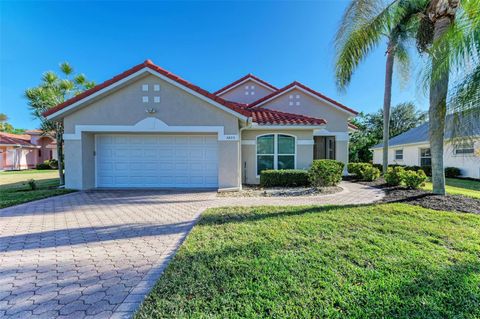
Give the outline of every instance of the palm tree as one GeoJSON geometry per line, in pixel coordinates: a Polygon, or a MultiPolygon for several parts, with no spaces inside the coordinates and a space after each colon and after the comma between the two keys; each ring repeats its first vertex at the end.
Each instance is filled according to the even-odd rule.
{"type": "Polygon", "coordinates": [[[426,71],[427,76],[425,83],[429,83],[429,135],[432,158],[432,174],[433,192],[445,196],[445,182],[443,158],[444,146],[445,116],[447,112],[447,105],[453,112],[464,112],[480,114],[479,98],[480,86],[480,2],[476,0],[463,0],[460,6],[460,0],[430,0],[417,35],[417,41],[420,52],[427,52],[430,58],[430,64],[426,71]],[[457,84],[449,94],[449,80],[452,74],[458,79],[457,84]]]}
{"type": "Polygon", "coordinates": [[[53,107],[94,86],[94,82],[89,82],[83,74],[78,74],[74,76],[72,67],[66,62],[60,64],[60,70],[64,78],[60,78],[55,72],[49,71],[43,74],[41,83],[37,87],[26,89],[25,94],[33,116],[41,121],[41,128],[45,135],[55,135],[57,142],[58,169],[59,173],[60,185],[64,185],[63,158],[63,132],[64,130],[62,122],[50,121],[43,116],[44,112],[53,107]]]}
{"type": "Polygon", "coordinates": [[[363,59],[386,38],[387,43],[386,54],[384,99],[383,104],[383,172],[387,172],[388,162],[388,149],[390,114],[393,70],[395,62],[399,65],[400,70],[404,71],[409,69],[409,58],[407,48],[408,41],[412,38],[412,34],[416,29],[416,25],[419,20],[419,13],[425,10],[428,0],[402,1],[395,1],[385,6],[382,0],[353,0],[347,9],[342,19],[341,24],[336,36],[336,74],[337,84],[340,89],[344,89],[349,83],[353,73],[363,59]]]}

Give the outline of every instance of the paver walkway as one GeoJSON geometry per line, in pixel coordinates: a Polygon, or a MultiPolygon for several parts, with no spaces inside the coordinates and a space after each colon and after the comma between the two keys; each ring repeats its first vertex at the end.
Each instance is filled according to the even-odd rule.
{"type": "Polygon", "coordinates": [[[382,191],[358,184],[343,183],[344,192],[318,197],[272,198],[217,198],[214,192],[188,192],[140,190],[130,191],[98,191],[80,192],[46,199],[0,210],[0,318],[130,318],[161,273],[178,247],[193,226],[200,213],[207,207],[239,205],[270,205],[353,204],[368,203],[383,197],[382,191]]]}

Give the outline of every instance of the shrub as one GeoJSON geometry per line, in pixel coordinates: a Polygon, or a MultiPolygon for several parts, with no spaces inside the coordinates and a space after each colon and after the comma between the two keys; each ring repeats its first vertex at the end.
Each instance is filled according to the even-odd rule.
{"type": "Polygon", "coordinates": [[[415,172],[421,169],[421,167],[419,166],[405,166],[405,170],[410,171],[415,171],[415,172]]]}
{"type": "Polygon", "coordinates": [[[455,167],[446,167],[445,170],[445,176],[449,178],[455,178],[461,175],[461,170],[459,168],[455,167]]]}
{"type": "Polygon", "coordinates": [[[372,164],[372,166],[380,170],[381,172],[383,169],[383,165],[381,164],[372,164]]]}
{"type": "Polygon", "coordinates": [[[369,163],[349,163],[347,166],[348,172],[357,176],[358,177],[362,176],[361,175],[361,171],[366,167],[369,167],[373,165],[369,163]]]}
{"type": "Polygon", "coordinates": [[[381,174],[379,169],[375,167],[371,166],[364,166],[360,171],[360,179],[364,181],[373,181],[379,178],[381,174]]]}
{"type": "Polygon", "coordinates": [[[50,159],[52,160],[48,160],[43,163],[45,163],[49,165],[52,169],[58,169],[58,160],[54,159],[50,159]]]}
{"type": "Polygon", "coordinates": [[[413,189],[418,189],[421,185],[422,187],[427,179],[427,176],[424,171],[420,169],[417,172],[413,171],[405,171],[403,175],[403,180],[407,187],[413,189]]]}
{"type": "Polygon", "coordinates": [[[45,163],[40,163],[36,165],[36,169],[39,170],[44,170],[51,169],[50,165],[45,163]]]}
{"type": "Polygon", "coordinates": [[[401,184],[403,180],[405,171],[405,169],[401,167],[392,167],[394,168],[389,167],[386,174],[385,175],[385,180],[388,185],[393,186],[397,186],[401,184]]]}
{"type": "Polygon", "coordinates": [[[33,179],[31,179],[27,181],[27,183],[29,186],[31,190],[36,190],[37,188],[37,184],[35,180],[33,179]]]}
{"type": "Polygon", "coordinates": [[[304,170],[263,170],[260,175],[260,183],[262,187],[275,187],[277,186],[282,187],[286,187],[305,186],[309,185],[309,175],[308,171],[304,170]]]}
{"type": "Polygon", "coordinates": [[[314,160],[309,170],[309,179],[311,183],[315,186],[323,187],[330,186],[336,186],[340,182],[342,178],[342,174],[344,167],[344,163],[334,160],[325,159],[323,160],[314,160]]]}

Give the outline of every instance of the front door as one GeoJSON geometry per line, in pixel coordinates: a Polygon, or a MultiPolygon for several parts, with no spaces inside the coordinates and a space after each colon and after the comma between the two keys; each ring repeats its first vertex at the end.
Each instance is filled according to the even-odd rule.
{"type": "Polygon", "coordinates": [[[335,137],[333,136],[315,136],[314,139],[314,160],[319,159],[335,159],[335,137]]]}

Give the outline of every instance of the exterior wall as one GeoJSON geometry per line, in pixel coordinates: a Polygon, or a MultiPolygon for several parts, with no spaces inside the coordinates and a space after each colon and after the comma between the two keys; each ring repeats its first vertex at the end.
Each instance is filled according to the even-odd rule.
{"type": "Polygon", "coordinates": [[[36,161],[37,150],[32,148],[20,148],[8,146],[2,146],[0,149],[0,170],[21,170],[25,169],[34,168],[37,162],[36,161]]]}
{"type": "Polygon", "coordinates": [[[75,133],[75,125],[133,125],[148,117],[156,117],[170,126],[198,126],[221,125],[225,127],[225,134],[238,134],[238,121],[236,117],[216,107],[153,75],[148,75],[140,79],[135,80],[104,97],[91,103],[86,107],[78,110],[64,118],[65,133],[75,133]],[[142,92],[142,84],[149,84],[149,92],[142,92]],[[153,84],[160,84],[160,92],[153,92],[153,84]],[[156,109],[156,113],[150,116],[145,111],[150,108],[156,109]],[[149,96],[149,103],[142,103],[142,96],[149,96]],[[160,96],[160,103],[153,103],[154,96],[160,96]]]}
{"type": "MultiPolygon", "coordinates": [[[[447,142],[444,149],[444,167],[457,167],[461,169],[462,175],[463,177],[480,178],[480,159],[478,156],[470,155],[454,155],[453,150],[453,145],[447,142]]],[[[429,148],[429,143],[424,143],[422,144],[418,144],[399,146],[393,146],[389,148],[389,164],[395,164],[411,166],[416,166],[420,165],[420,148],[429,148]],[[394,159],[395,150],[399,149],[403,149],[403,155],[404,159],[401,161],[394,159]]],[[[373,149],[373,162],[380,164],[382,163],[382,149],[373,149]]],[[[480,139],[477,139],[474,143],[474,147],[477,152],[480,148],[480,139]]]]}
{"type": "Polygon", "coordinates": [[[351,115],[339,110],[332,106],[316,98],[297,89],[294,89],[260,106],[265,108],[290,113],[299,114],[316,118],[324,118],[327,122],[325,129],[331,132],[348,132],[348,120],[351,115]],[[301,105],[295,105],[298,101],[301,105]],[[290,96],[294,96],[291,100],[290,96]],[[289,104],[293,102],[293,106],[289,104]],[[297,99],[297,95],[300,97],[297,99]]]}
{"type": "Polygon", "coordinates": [[[82,140],[64,140],[64,151],[65,173],[65,184],[66,188],[75,189],[84,189],[83,184],[83,167],[84,169],[82,154],[82,140]]]}
{"type": "MultiPolygon", "coordinates": [[[[180,126],[185,127],[185,133],[189,133],[188,126],[220,126],[224,128],[224,134],[239,135],[239,123],[236,117],[185,91],[153,75],[148,75],[130,83],[76,111],[68,115],[64,119],[65,134],[74,134],[76,125],[127,126],[132,126],[147,118],[154,117],[170,126],[180,126]],[[147,114],[146,109],[154,108],[157,112],[152,115],[147,114]],[[143,84],[148,84],[150,89],[146,92],[141,90],[143,84]],[[142,96],[149,96],[149,103],[142,103],[142,96]],[[160,91],[156,92],[152,89],[155,84],[160,84],[160,91]],[[154,96],[160,96],[160,103],[154,103],[154,96]]],[[[65,159],[66,187],[76,189],[87,189],[95,186],[95,169],[93,153],[95,147],[94,130],[87,134],[83,133],[80,140],[65,139],[65,159]]],[[[239,187],[239,166],[239,141],[219,141],[219,188],[226,188],[239,187]]]]}
{"type": "MultiPolygon", "coordinates": [[[[40,146],[41,157],[37,155],[37,162],[35,163],[41,163],[45,161],[45,160],[49,160],[57,157],[56,150],[56,146],[51,138],[43,136],[36,139],[34,140],[32,137],[32,144],[34,141],[34,144],[40,146]]],[[[37,149],[37,154],[39,154],[38,151],[37,149]]]]}
{"type": "Polygon", "coordinates": [[[345,174],[347,174],[347,167],[346,169],[348,162],[348,146],[349,142],[348,141],[340,140],[336,140],[336,146],[335,144],[336,149],[335,156],[337,161],[342,161],[345,165],[344,175],[345,174]]]}
{"type": "Polygon", "coordinates": [[[241,161],[242,169],[242,183],[247,184],[259,184],[259,178],[256,173],[256,136],[272,133],[285,134],[295,136],[297,144],[296,147],[297,151],[296,156],[296,169],[308,169],[313,161],[313,130],[295,130],[246,130],[242,132],[242,163],[241,161]],[[311,144],[304,145],[309,142],[311,144]]]}
{"type": "Polygon", "coordinates": [[[244,83],[230,90],[225,93],[220,95],[223,99],[235,102],[249,104],[259,99],[272,93],[274,90],[268,89],[262,85],[250,80],[249,80],[244,83]],[[247,85],[250,89],[245,89],[247,85]],[[251,86],[254,86],[254,89],[251,89],[251,86]],[[246,94],[248,91],[248,95],[246,94]]]}

